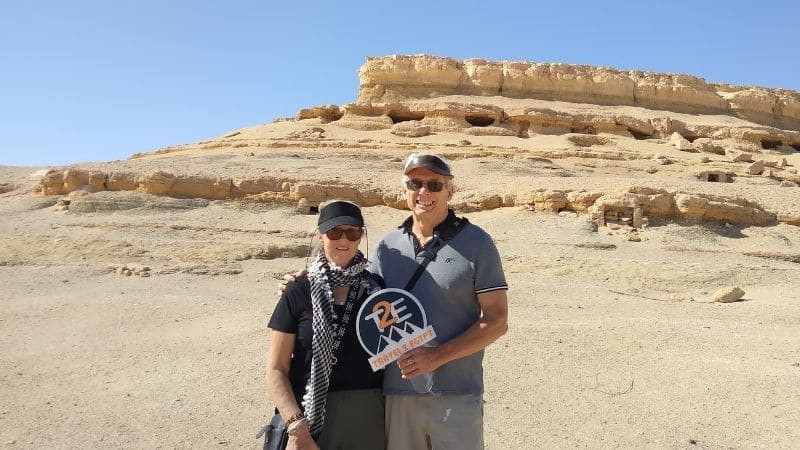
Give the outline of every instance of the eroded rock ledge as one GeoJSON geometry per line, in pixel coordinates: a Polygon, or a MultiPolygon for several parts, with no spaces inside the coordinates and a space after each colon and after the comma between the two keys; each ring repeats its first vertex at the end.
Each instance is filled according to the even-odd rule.
{"type": "Polygon", "coordinates": [[[397,205],[396,195],[385,198],[376,190],[364,190],[344,184],[332,185],[294,179],[283,179],[267,176],[254,179],[232,179],[221,177],[216,177],[177,175],[160,171],[149,173],[87,171],[78,169],[50,170],[33,190],[40,195],[62,195],[80,191],[88,193],[104,191],[130,191],[181,198],[198,198],[210,200],[222,200],[247,198],[254,201],[284,203],[298,203],[299,207],[314,207],[322,201],[332,198],[341,198],[356,202],[362,206],[372,206],[384,204],[397,205]]]}
{"type": "MultiPolygon", "coordinates": [[[[470,194],[453,202],[453,207],[462,212],[492,209],[502,207],[526,206],[531,210],[557,212],[567,210],[590,215],[599,225],[605,225],[608,220],[632,217],[634,226],[642,225],[634,218],[658,218],[668,220],[709,221],[761,226],[777,222],[800,226],[800,212],[768,211],[759,204],[740,197],[676,192],[640,186],[622,190],[617,189],[604,192],[545,190],[499,195],[470,194]]],[[[264,177],[252,180],[235,180],[216,177],[178,176],[162,172],[140,175],[122,172],[107,173],[68,169],[50,171],[37,186],[36,192],[44,195],[85,194],[102,191],[133,191],[151,194],[214,200],[228,199],[295,204],[303,212],[308,213],[322,201],[332,198],[349,200],[364,206],[384,205],[396,208],[404,207],[405,202],[401,194],[373,189],[364,190],[344,183],[332,184],[264,177]]]]}
{"type": "Polygon", "coordinates": [[[422,55],[410,56],[395,55],[369,58],[359,71],[360,87],[358,104],[390,103],[412,99],[430,98],[448,95],[497,96],[562,101],[603,105],[641,106],[650,109],[689,113],[733,115],[754,122],[783,129],[800,130],[800,94],[790,90],[708,83],[703,79],[690,75],[658,73],[581,65],[508,61],[498,62],[476,59],[460,61],[451,58],[422,55]]]}

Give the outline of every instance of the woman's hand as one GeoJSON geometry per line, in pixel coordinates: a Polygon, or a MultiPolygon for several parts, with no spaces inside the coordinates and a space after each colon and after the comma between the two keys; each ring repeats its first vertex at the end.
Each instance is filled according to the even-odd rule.
{"type": "MultiPolygon", "coordinates": [[[[295,399],[291,383],[288,377],[296,335],[273,330],[271,334],[271,340],[267,360],[267,387],[270,397],[274,401],[283,417],[290,418],[302,412],[295,399]]],[[[317,450],[318,448],[311,437],[305,419],[290,423],[289,438],[287,445],[287,449],[317,450]]]]}
{"type": "Polygon", "coordinates": [[[291,436],[289,436],[286,448],[288,450],[320,450],[318,446],[314,440],[309,435],[307,438],[303,438],[291,436]]]}
{"type": "Polygon", "coordinates": [[[304,419],[303,421],[295,426],[290,427],[289,435],[286,450],[319,450],[319,447],[310,435],[310,432],[307,423],[304,419]]]}

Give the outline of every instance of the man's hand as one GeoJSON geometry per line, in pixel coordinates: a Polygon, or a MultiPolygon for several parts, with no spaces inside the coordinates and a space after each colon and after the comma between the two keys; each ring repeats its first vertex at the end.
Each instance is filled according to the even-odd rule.
{"type": "Polygon", "coordinates": [[[438,347],[419,346],[405,353],[399,358],[397,362],[402,374],[402,378],[406,379],[410,379],[427,372],[431,372],[442,365],[438,356],[438,347]]]}
{"type": "Polygon", "coordinates": [[[480,305],[482,314],[478,320],[464,332],[454,338],[435,347],[420,346],[407,352],[398,359],[398,365],[404,379],[409,379],[424,373],[432,371],[451,361],[465,357],[481,350],[496,340],[507,331],[508,304],[505,290],[496,290],[478,294],[478,301],[480,305]]]}
{"type": "Polygon", "coordinates": [[[293,274],[285,274],[282,281],[278,284],[278,294],[281,295],[284,293],[288,286],[290,284],[296,281],[296,279],[303,276],[307,274],[307,270],[303,269],[293,274]]]}

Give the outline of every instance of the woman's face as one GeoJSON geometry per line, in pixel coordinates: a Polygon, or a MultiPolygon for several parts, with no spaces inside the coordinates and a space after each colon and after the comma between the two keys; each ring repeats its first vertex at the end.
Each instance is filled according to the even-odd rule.
{"type": "Polygon", "coordinates": [[[334,228],[325,233],[321,234],[321,240],[323,247],[324,254],[328,260],[343,268],[348,266],[355,256],[361,239],[362,229],[358,227],[350,225],[342,225],[334,228]],[[352,241],[348,238],[356,238],[352,241]]]}

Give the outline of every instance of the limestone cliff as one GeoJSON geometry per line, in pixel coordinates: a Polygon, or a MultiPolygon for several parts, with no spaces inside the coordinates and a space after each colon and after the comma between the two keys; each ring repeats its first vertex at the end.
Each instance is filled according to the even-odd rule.
{"type": "Polygon", "coordinates": [[[449,95],[498,96],[519,99],[534,99],[615,106],[641,106],[649,109],[688,113],[731,115],[765,125],[788,130],[800,130],[800,94],[787,90],[725,84],[712,84],[691,75],[656,73],[634,70],[624,71],[611,68],[577,65],[508,61],[498,62],[476,59],[460,61],[451,58],[422,55],[411,56],[393,55],[393,56],[369,58],[359,71],[360,89],[358,100],[359,104],[394,103],[408,100],[440,97],[449,95]]]}

